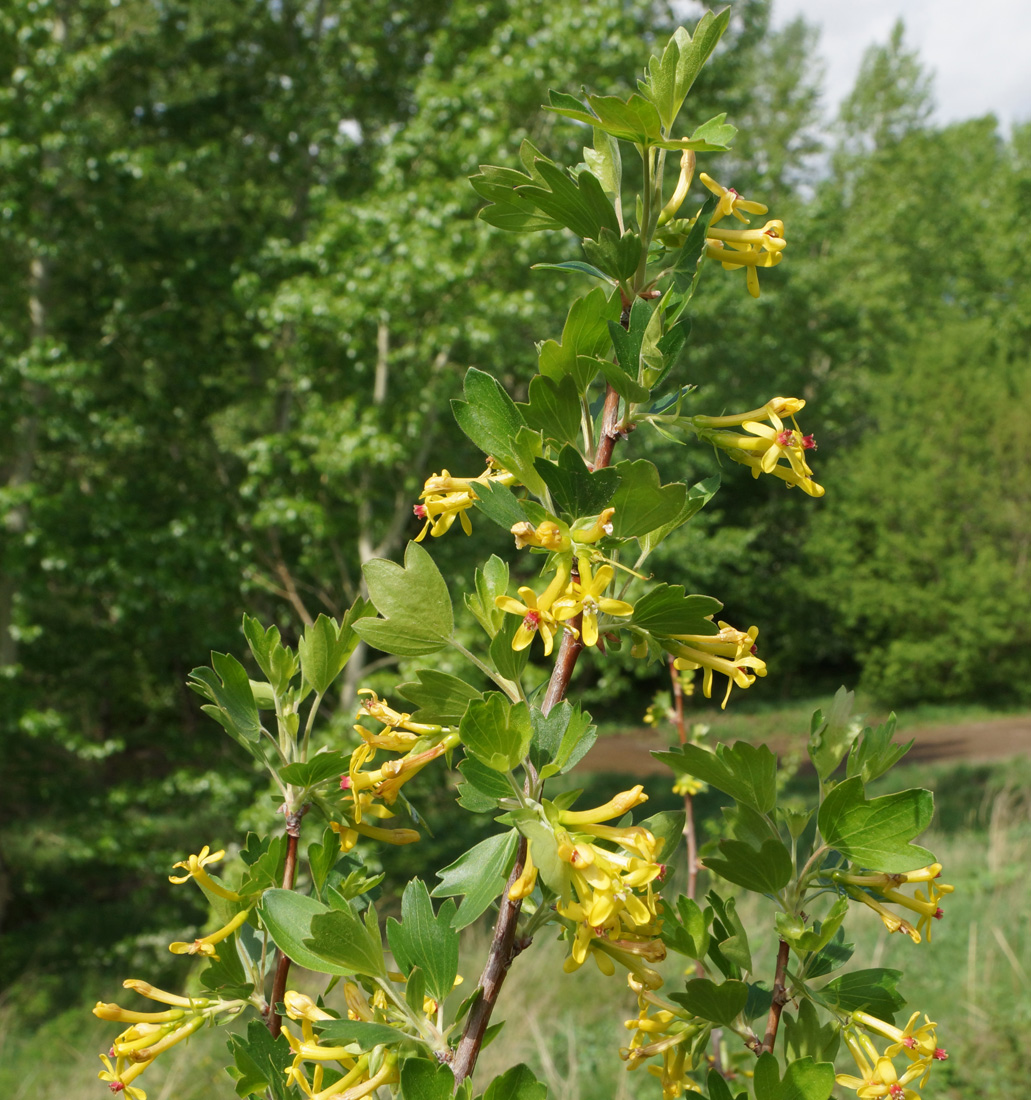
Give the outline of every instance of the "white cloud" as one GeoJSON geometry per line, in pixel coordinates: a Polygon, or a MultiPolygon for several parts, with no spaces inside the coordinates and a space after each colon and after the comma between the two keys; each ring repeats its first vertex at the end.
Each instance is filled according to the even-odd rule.
{"type": "Polygon", "coordinates": [[[1004,125],[1031,119],[1031,0],[983,0],[973,5],[967,0],[774,0],[773,26],[781,26],[799,14],[821,29],[819,52],[827,63],[826,102],[831,113],[853,86],[864,50],[872,43],[885,43],[897,18],[904,19],[907,45],[916,49],[925,67],[934,74],[934,96],[937,107],[936,117],[943,122],[995,113],[1004,125]]]}

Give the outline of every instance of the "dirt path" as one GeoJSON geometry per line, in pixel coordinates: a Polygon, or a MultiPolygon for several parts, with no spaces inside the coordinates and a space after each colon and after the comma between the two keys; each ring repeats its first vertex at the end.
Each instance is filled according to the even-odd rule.
{"type": "MultiPolygon", "coordinates": [[[[897,741],[916,740],[907,758],[911,762],[928,762],[950,760],[977,762],[1001,759],[1031,753],[1031,714],[937,727],[914,728],[896,736],[897,741]]],[[[670,743],[651,729],[642,728],[633,732],[600,738],[579,766],[577,770],[622,773],[639,777],[666,772],[666,767],[651,756],[650,750],[668,748],[670,743]]],[[[771,740],[771,747],[779,754],[796,749],[804,753],[805,741],[801,738],[783,737],[771,740]]]]}

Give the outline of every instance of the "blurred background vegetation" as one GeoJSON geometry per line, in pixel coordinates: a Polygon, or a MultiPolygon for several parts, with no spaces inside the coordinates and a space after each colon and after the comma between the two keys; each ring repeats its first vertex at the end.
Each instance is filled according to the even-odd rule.
{"type": "MultiPolygon", "coordinates": [[[[577,158],[584,130],[538,110],[547,87],[627,93],[650,48],[676,25],[669,6],[650,0],[594,0],[549,6],[500,0],[317,0],[8,0],[0,11],[0,544],[0,988],[9,1014],[30,1029],[135,969],[174,983],[165,945],[205,914],[165,881],[172,863],[205,842],[220,848],[274,812],[268,793],[182,685],[211,650],[242,652],[242,611],[278,624],[288,639],[321,611],[339,615],[358,594],[362,561],[397,554],[418,529],[410,505],[433,470],[479,473],[483,463],[453,425],[447,406],[469,364],[493,372],[518,394],[535,364],[534,341],[558,336],[569,300],[590,286],[528,265],[577,258],[561,235],[512,238],[481,223],[467,178],[480,162],[513,165],[524,136],[555,158],[577,158]]],[[[741,130],[734,152],[703,166],[785,220],[791,249],[754,303],[738,278],[707,270],[682,381],[699,386],[692,408],[713,413],[758,406],[778,391],[806,397],[803,430],[817,434],[816,477],[829,491],[817,502],[723,466],[724,490],[683,534],[655,554],[654,571],[723,599],[735,625],[757,624],[770,675],[750,693],[781,703],[858,683],[874,705],[937,701],[1019,708],[1031,702],[1031,293],[1026,275],[1028,228],[1018,220],[1031,199],[1031,124],[1001,133],[994,117],[933,125],[931,84],[900,30],[869,54],[832,130],[820,127],[820,69],[815,33],[801,21],[771,33],[769,0],[737,0],[730,32],[692,94],[696,123],[724,110],[741,130]]],[[[636,725],[663,676],[616,657],[579,671],[586,698],[614,724],[636,725]]],[[[471,577],[472,563],[508,543],[476,521],[472,539],[455,532],[431,547],[445,571],[471,577]]],[[[399,669],[360,649],[327,736],[345,737],[358,681],[389,689],[399,669]]],[[[638,432],[627,445],[698,480],[717,470],[715,458],[638,432]]]]}

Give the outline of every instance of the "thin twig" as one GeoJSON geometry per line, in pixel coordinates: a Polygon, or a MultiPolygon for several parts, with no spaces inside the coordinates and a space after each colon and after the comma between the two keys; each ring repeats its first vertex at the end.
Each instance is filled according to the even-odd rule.
{"type": "MultiPolygon", "coordinates": [[[[277,1004],[281,1003],[285,994],[287,978],[291,964],[290,958],[277,947],[277,963],[268,1007],[267,1026],[273,1040],[281,1033],[282,1019],[276,1008],[277,1004]]],[[[297,811],[287,816],[286,829],[288,841],[283,877],[283,889],[292,890],[295,882],[297,863],[297,851],[302,820],[309,807],[306,803],[297,811]]]]}
{"type": "MultiPolygon", "coordinates": [[[[686,896],[691,900],[695,900],[698,868],[697,843],[693,812],[693,799],[690,793],[684,792],[685,818],[684,834],[686,839],[688,854],[688,879],[686,896]]],[[[679,676],[674,663],[675,659],[671,654],[668,659],[671,678],[675,718],[675,725],[681,745],[685,745],[687,741],[683,702],[683,694],[679,676]]]]}
{"type": "Polygon", "coordinates": [[[785,982],[786,972],[789,955],[789,946],[786,940],[780,940],[772,996],[772,1000],[764,1040],[758,1053],[772,1052],[775,1045],[780,1020],[784,1005],[788,998],[785,982]]]}

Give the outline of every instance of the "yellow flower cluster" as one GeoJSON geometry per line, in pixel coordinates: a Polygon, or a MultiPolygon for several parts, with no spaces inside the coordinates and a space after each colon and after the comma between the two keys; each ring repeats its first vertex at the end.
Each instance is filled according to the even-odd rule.
{"type": "Polygon", "coordinates": [[[845,1041],[861,1075],[838,1074],[835,1082],[856,1092],[859,1100],[879,1100],[886,1097],[892,1100],[921,1100],[917,1090],[926,1084],[933,1062],[948,1059],[947,1051],[937,1046],[936,1025],[925,1015],[923,1025],[917,1027],[918,1012],[912,1014],[904,1029],[900,1029],[861,1010],[852,1015],[850,1023],[842,1030],[845,1041]],[[879,1052],[870,1037],[858,1030],[856,1024],[892,1040],[883,1053],[879,1052]],[[909,1062],[900,1076],[893,1060],[902,1053],[909,1062]],[[915,1082],[915,1088],[906,1087],[915,1082]]]}
{"type": "Polygon", "coordinates": [[[708,190],[720,199],[707,232],[706,255],[722,264],[724,270],[745,269],[747,290],[755,299],[760,296],[757,267],[774,267],[781,262],[786,244],[783,221],[768,220],[761,229],[729,230],[713,228],[718,222],[728,215],[747,225],[751,223],[744,213],[763,215],[769,211],[765,205],[742,197],[734,189],[724,187],[705,173],[700,173],[699,178],[708,190]]]}
{"type": "Polygon", "coordinates": [[[426,480],[420,496],[420,503],[413,506],[414,515],[426,521],[415,541],[420,543],[428,533],[437,538],[447,532],[457,517],[467,536],[472,532],[471,523],[467,513],[477,500],[473,486],[490,484],[511,485],[517,482],[513,474],[497,466],[489,457],[486,472],[475,478],[453,477],[446,469],[440,474],[435,474],[426,480]]]}
{"type": "Polygon", "coordinates": [[[644,826],[610,826],[602,823],[617,818],[648,799],[640,784],[598,807],[583,811],[560,810],[555,834],[559,859],[567,865],[570,896],[556,906],[558,914],[567,920],[571,949],[563,967],[567,973],[578,969],[590,955],[605,975],[614,973],[616,962],[623,966],[645,986],[654,989],[661,985],[661,978],[647,963],[662,961],[666,952],[659,936],[661,925],[653,884],[662,877],[666,869],[656,861],[660,842],[644,826]]]}
{"type": "Polygon", "coordinates": [[[679,670],[703,669],[703,693],[706,698],[712,698],[713,675],[717,672],[727,677],[727,689],[720,707],[725,708],[734,685],[745,689],[752,685],[757,677],[764,677],[767,671],[765,663],[755,655],[758,628],[753,626],[746,632],[737,630],[727,623],[718,621],[719,632],[715,635],[675,635],[673,643],[665,643],[670,652],[675,656],[674,667],[679,670]]]}
{"type": "Polygon", "coordinates": [[[341,778],[341,787],[350,797],[344,808],[345,822],[331,822],[331,828],[339,834],[342,851],[351,850],[360,835],[386,843],[401,845],[416,842],[421,836],[416,830],[405,828],[387,828],[370,824],[368,819],[389,820],[395,816],[390,808],[396,801],[402,786],[429,764],[459,744],[459,732],[448,727],[413,722],[409,714],[396,711],[369,689],[364,689],[358,693],[365,696],[362,713],[381,723],[382,728],[376,733],[357,723],[354,727],[364,741],[352,751],[347,775],[341,778]],[[370,768],[378,749],[403,753],[400,757],[387,760],[378,768],[370,768]]]}
{"type": "Polygon", "coordinates": [[[826,490],[813,480],[813,473],[805,458],[806,452],[817,449],[813,435],[803,435],[795,420],[795,414],[805,407],[805,401],[798,398],[775,397],[759,408],[742,413],[716,417],[701,415],[683,418],[680,422],[691,428],[699,438],[708,441],[728,455],[731,459],[749,467],[757,479],[763,472],[778,477],[790,487],[798,487],[810,496],[821,497],[826,490]],[[786,428],[782,417],[788,417],[794,427],[786,428]],[[740,426],[747,434],[725,430],[740,426]]]}
{"type": "Polygon", "coordinates": [[[919,944],[925,936],[929,943],[932,937],[932,921],[941,919],[945,915],[938,902],[955,889],[952,885],[938,882],[942,869],[941,863],[934,863],[918,870],[901,874],[871,873],[860,874],[836,871],[831,874],[833,881],[842,886],[850,897],[861,902],[876,912],[889,932],[901,932],[919,944]],[[888,908],[885,902],[889,902],[915,913],[918,918],[915,925],[888,908]],[[927,884],[927,893],[918,888],[911,898],[897,888],[908,883],[927,884]]]}
{"type": "MultiPolygon", "coordinates": [[[[320,1008],[307,996],[294,991],[287,991],[284,996],[284,1004],[288,1018],[301,1023],[302,1034],[300,1038],[287,1027],[283,1030],[295,1059],[286,1071],[287,1085],[298,1085],[304,1095],[312,1100],[329,1100],[333,1096],[343,1100],[356,1100],[372,1094],[382,1085],[395,1083],[399,1080],[396,1056],[379,1046],[365,1053],[355,1044],[333,1046],[320,1043],[314,1032],[313,1023],[335,1019],[332,1015],[320,1008]],[[344,1070],[343,1075],[324,1089],[324,1063],[335,1062],[344,1070]],[[310,1080],[305,1071],[305,1062],[314,1062],[310,1080]]],[[[353,983],[347,982],[344,989],[350,1019],[387,1022],[383,1012],[376,1013],[363,992],[353,983]]],[[[381,990],[373,998],[380,998],[384,1008],[387,1000],[381,990]]]]}
{"type": "Polygon", "coordinates": [[[556,634],[563,629],[578,635],[587,647],[597,646],[600,637],[598,615],[625,617],[633,615],[633,605],[605,595],[615,577],[615,569],[607,562],[595,571],[592,566],[592,553],[587,547],[612,531],[613,508],[607,508],[587,528],[569,530],[552,521],[544,521],[535,528],[526,521],[512,527],[518,547],[532,546],[554,551],[553,565],[554,575],[541,596],[528,586],[518,588],[519,600],[504,594],[495,598],[495,605],[504,612],[521,616],[523,621],[513,637],[512,648],[517,651],[527,648],[537,634],[542,638],[545,657],[551,654],[556,634]],[[571,622],[580,616],[579,632],[571,622]]]}
{"type": "Polygon", "coordinates": [[[638,1016],[625,1021],[625,1027],[635,1033],[628,1046],[620,1049],[619,1053],[622,1060],[627,1061],[627,1071],[637,1069],[652,1057],[661,1056],[661,1065],[648,1065],[648,1072],[660,1080],[663,1100],[675,1100],[688,1091],[700,1091],[698,1086],[688,1075],[697,1065],[692,1049],[701,1033],[708,1033],[711,1025],[687,1014],[683,1008],[666,1002],[630,975],[628,979],[630,986],[638,995],[638,1016]]]}
{"type": "Polygon", "coordinates": [[[243,1000],[222,1000],[218,998],[188,998],[169,993],[138,979],[127,979],[122,985],[149,999],[171,1007],[157,1012],[143,1012],[123,1008],[115,1003],[98,1002],[92,1012],[100,1019],[130,1024],[128,1028],[117,1036],[108,1055],[100,1055],[105,1067],[98,1075],[113,1092],[122,1092],[131,1100],[146,1100],[146,1092],[133,1083],[153,1062],[158,1056],[189,1037],[219,1014],[231,1019],[249,1003],[243,1000]]]}

